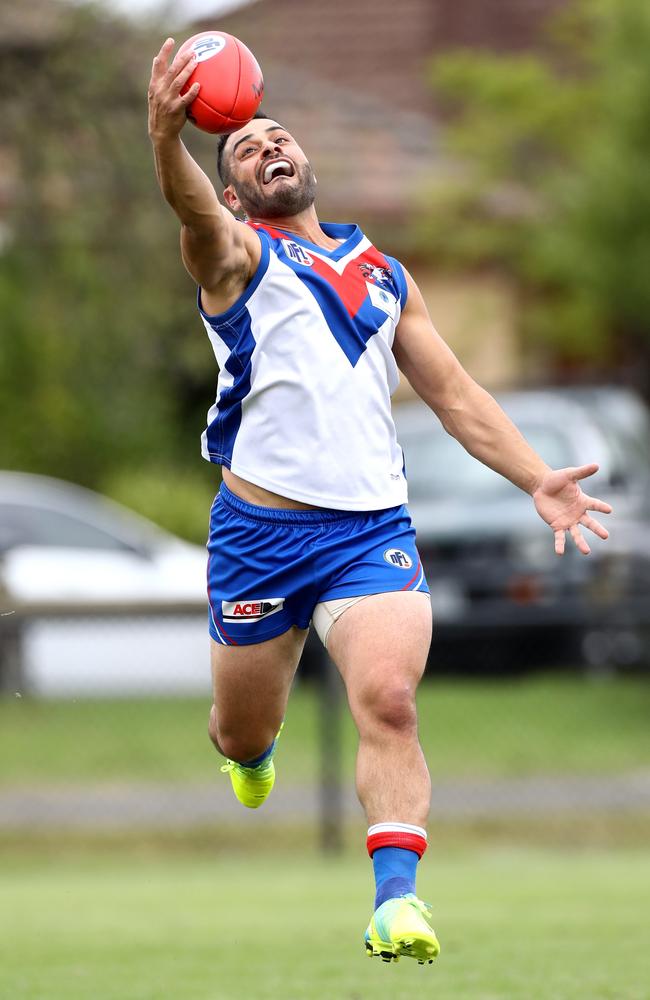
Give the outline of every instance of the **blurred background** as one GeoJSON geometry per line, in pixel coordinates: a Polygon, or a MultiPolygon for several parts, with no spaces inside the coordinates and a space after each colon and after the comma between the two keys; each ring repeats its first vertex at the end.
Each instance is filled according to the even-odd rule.
{"type": "MultiPolygon", "coordinates": [[[[16,963],[5,968],[6,996],[85,997],[98,966],[71,954],[87,929],[86,957],[108,925],[116,940],[145,941],[124,916],[105,924],[97,901],[113,878],[134,893],[146,858],[162,886],[173,856],[205,885],[222,859],[245,880],[251,858],[275,856],[283,893],[290,869],[329,884],[370,875],[363,854],[364,824],[353,790],[355,738],[332,667],[311,640],[296,684],[280,749],[278,783],[261,816],[238,810],[206,735],[210,695],[203,545],[219,471],[200,458],[199,439],[216,386],[215,360],[196,313],[194,287],[179,260],[177,223],[156,186],[146,125],[146,92],[152,59],[164,39],[216,27],[240,37],[255,52],[266,77],[265,111],[291,129],[316,167],[320,218],[358,222],[374,243],[402,260],[419,282],[435,325],[474,377],[494,393],[544,459],[556,466],[600,462],[588,491],[614,504],[608,542],[594,539],[588,560],[570,548],[561,563],[527,497],[465,455],[404,383],[396,393],[395,416],[409,471],[411,507],[432,592],[436,632],[420,697],[421,736],[433,777],[431,896],[439,884],[451,934],[449,996],[473,997],[649,997],[633,943],[647,921],[650,817],[650,67],[650,11],[645,0],[359,0],[154,3],[0,0],[0,666],[0,827],[16,963]],[[491,920],[460,887],[475,879],[523,925],[546,899],[550,915],[525,938],[552,942],[556,925],[579,943],[561,978],[535,990],[536,959],[520,941],[521,980],[486,989],[470,975],[461,942],[468,923],[489,939],[491,920]],[[59,931],[56,974],[44,987],[45,956],[29,959],[27,928],[51,937],[62,892],[52,862],[70,885],[82,865],[95,905],[76,887],[75,921],[59,931]],[[583,943],[590,917],[575,909],[578,896],[589,907],[607,899],[610,932],[628,943],[607,983],[583,943]]],[[[242,996],[240,985],[179,987],[151,981],[144,969],[120,981],[114,955],[103,997],[242,996]]],[[[250,996],[367,996],[350,964],[345,982],[318,993],[291,979],[247,982],[250,996]]],[[[215,140],[188,126],[183,139],[216,185],[215,140]]],[[[165,901],[135,896],[130,914],[167,912],[165,901]]],[[[164,930],[176,944],[188,928],[172,921],[164,930]]],[[[370,901],[364,880],[359,932],[370,901]]]]}

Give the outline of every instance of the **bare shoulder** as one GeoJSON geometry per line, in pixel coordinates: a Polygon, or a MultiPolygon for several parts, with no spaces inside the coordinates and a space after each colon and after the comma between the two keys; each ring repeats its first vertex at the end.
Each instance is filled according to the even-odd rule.
{"type": "Polygon", "coordinates": [[[212,228],[208,223],[199,231],[195,228],[183,226],[181,232],[181,252],[186,269],[201,288],[203,309],[210,314],[217,314],[230,307],[242,293],[252,279],[259,265],[261,254],[261,243],[259,235],[247,225],[235,219],[225,207],[219,206],[219,217],[212,228]]]}
{"type": "Polygon", "coordinates": [[[412,276],[404,268],[408,289],[408,298],[397,327],[393,348],[393,352],[398,366],[419,396],[435,410],[465,376],[464,370],[452,350],[435,328],[423,296],[412,276]]]}
{"type": "Polygon", "coordinates": [[[237,272],[232,274],[221,280],[216,287],[210,289],[200,286],[200,299],[201,307],[208,317],[219,316],[231,308],[244,293],[253,278],[255,272],[254,270],[248,278],[237,272]]]}
{"type": "Polygon", "coordinates": [[[416,282],[407,269],[403,268],[408,290],[407,300],[397,327],[394,346],[394,350],[399,363],[400,355],[405,359],[411,352],[440,345],[442,341],[435,328],[422,294],[416,282]]]}

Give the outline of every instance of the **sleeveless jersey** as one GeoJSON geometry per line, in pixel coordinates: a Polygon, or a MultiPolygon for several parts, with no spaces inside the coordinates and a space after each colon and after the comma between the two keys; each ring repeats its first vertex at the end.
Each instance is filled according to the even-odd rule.
{"type": "Polygon", "coordinates": [[[346,510],[377,510],[402,505],[408,499],[402,452],[398,445],[389,400],[400,380],[392,349],[395,330],[408,293],[402,265],[377,251],[356,225],[321,224],[326,234],[340,243],[330,252],[287,232],[248,222],[259,233],[262,255],[253,279],[238,300],[225,313],[210,316],[203,312],[199,287],[198,305],[219,366],[217,394],[201,442],[205,459],[225,466],[240,477],[277,494],[315,506],[346,510]]]}

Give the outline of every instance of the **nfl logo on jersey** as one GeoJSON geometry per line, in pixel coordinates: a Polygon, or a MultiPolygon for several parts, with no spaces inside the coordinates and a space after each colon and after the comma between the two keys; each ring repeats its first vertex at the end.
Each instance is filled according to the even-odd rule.
{"type": "Polygon", "coordinates": [[[311,266],[313,263],[313,259],[307,251],[297,243],[289,240],[282,240],[282,244],[286,254],[289,258],[300,264],[307,266],[311,266]]]}

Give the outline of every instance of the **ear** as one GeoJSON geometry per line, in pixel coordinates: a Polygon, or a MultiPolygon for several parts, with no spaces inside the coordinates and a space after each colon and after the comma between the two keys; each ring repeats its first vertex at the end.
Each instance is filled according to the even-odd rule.
{"type": "Polygon", "coordinates": [[[235,213],[241,211],[242,207],[234,188],[232,185],[228,185],[223,192],[223,196],[227,206],[235,213]]]}

